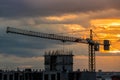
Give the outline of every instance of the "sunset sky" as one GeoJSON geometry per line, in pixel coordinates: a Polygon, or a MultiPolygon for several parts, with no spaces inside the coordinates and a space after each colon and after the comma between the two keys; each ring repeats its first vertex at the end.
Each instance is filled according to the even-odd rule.
{"type": "Polygon", "coordinates": [[[62,42],[58,41],[44,39],[19,35],[13,34],[6,34],[6,28],[7,26],[33,31],[52,33],[63,35],[74,36],[76,37],[89,38],[89,30],[92,29],[94,33],[94,40],[98,40],[101,44],[103,40],[106,39],[110,40],[111,45],[110,47],[110,51],[104,51],[102,45],[99,52],[96,52],[97,60],[97,71],[98,69],[102,69],[105,71],[120,71],[120,62],[119,64],[120,58],[120,6],[120,0],[67,0],[0,0],[0,64],[1,62],[0,68],[3,69],[9,68],[9,69],[18,67],[23,68],[27,67],[36,68],[43,68],[43,60],[44,51],[61,49],[72,50],[73,50],[75,56],[74,65],[74,69],[81,68],[88,68],[88,45],[84,44],[74,43],[67,43],[63,44],[62,42]],[[80,66],[76,68],[75,66],[78,62],[79,61],[80,66]]]}

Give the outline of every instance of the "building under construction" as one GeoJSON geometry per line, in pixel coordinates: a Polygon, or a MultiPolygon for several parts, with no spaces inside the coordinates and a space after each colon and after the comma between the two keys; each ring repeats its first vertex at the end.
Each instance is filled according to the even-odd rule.
{"type": "Polygon", "coordinates": [[[45,53],[45,70],[48,71],[73,71],[73,56],[72,51],[56,50],[58,51],[50,51],[45,53]]]}
{"type": "Polygon", "coordinates": [[[0,71],[0,80],[96,80],[96,72],[83,71],[77,70],[79,71],[73,71],[73,56],[72,51],[68,51],[59,50],[55,51],[51,51],[45,52],[44,59],[45,57],[44,65],[45,63],[45,70],[34,70],[30,69],[20,70],[19,69],[16,71],[11,71],[5,70],[7,71],[1,70],[0,71]]]}

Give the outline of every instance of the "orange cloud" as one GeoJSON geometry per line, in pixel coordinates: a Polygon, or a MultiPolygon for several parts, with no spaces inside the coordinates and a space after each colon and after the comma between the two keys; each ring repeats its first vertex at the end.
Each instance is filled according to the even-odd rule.
{"type": "Polygon", "coordinates": [[[101,26],[101,27],[104,26],[109,26],[107,27],[116,26],[120,26],[120,19],[94,19],[96,20],[91,20],[91,24],[101,26]]]}
{"type": "MultiPolygon", "coordinates": [[[[120,42],[118,42],[120,38],[120,19],[94,19],[96,20],[92,20],[90,21],[91,25],[94,25],[92,27],[95,32],[96,33],[98,38],[100,39],[98,40],[102,40],[106,39],[110,40],[111,44],[111,50],[108,52],[113,53],[120,53],[120,46],[118,45],[120,42]]],[[[105,52],[103,50],[100,51],[105,52]]]]}

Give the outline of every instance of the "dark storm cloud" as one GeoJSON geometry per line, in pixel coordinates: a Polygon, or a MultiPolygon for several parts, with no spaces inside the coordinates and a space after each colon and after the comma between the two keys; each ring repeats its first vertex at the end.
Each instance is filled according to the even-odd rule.
{"type": "Polygon", "coordinates": [[[57,46],[55,44],[59,43],[58,42],[50,40],[38,38],[23,36],[22,35],[8,34],[6,32],[6,28],[4,27],[0,27],[0,34],[1,32],[0,37],[0,54],[11,55],[19,56],[24,57],[40,56],[43,56],[44,54],[44,49],[53,48],[57,46]]]}
{"type": "Polygon", "coordinates": [[[54,47],[55,47],[55,45],[51,43],[53,43],[53,41],[48,40],[50,41],[43,39],[44,40],[40,39],[30,38],[26,37],[28,38],[18,36],[18,37],[13,36],[15,37],[1,37],[0,35],[0,44],[1,42],[0,49],[0,53],[3,54],[14,55],[18,56],[27,57],[38,56],[39,55],[40,56],[44,54],[43,49],[47,49],[51,47],[51,48],[54,47]],[[52,46],[49,46],[50,45],[52,46]]]}
{"type": "MultiPolygon", "coordinates": [[[[48,49],[58,49],[58,46],[62,46],[60,45],[64,44],[60,41],[51,40],[38,38],[35,37],[23,36],[24,35],[10,34],[11,33],[7,34],[6,32],[7,26],[3,25],[3,24],[8,23],[10,23],[11,25],[16,24],[14,23],[12,24],[11,23],[13,22],[9,21],[11,22],[7,22],[3,21],[6,22],[2,24],[2,23],[0,25],[2,25],[4,26],[0,26],[0,34],[1,32],[0,37],[0,54],[11,55],[19,56],[24,57],[40,56],[43,56],[44,55],[44,51],[48,49]]],[[[53,30],[51,29],[49,29],[44,27],[44,30],[41,26],[41,28],[38,28],[42,30],[42,32],[48,32],[53,30]]],[[[36,30],[30,27],[30,29],[28,30],[36,31],[36,30]]],[[[22,27],[20,28],[24,29],[25,27],[24,28],[22,27]]],[[[10,24],[6,24],[8,25],[10,24]]],[[[60,50],[60,47],[59,48],[60,50]]]]}
{"type": "Polygon", "coordinates": [[[1,0],[0,3],[0,17],[22,17],[29,16],[27,17],[34,16],[45,16],[54,15],[58,15],[66,13],[83,12],[91,11],[102,10],[112,8],[120,9],[119,2],[120,4],[120,0],[98,0],[100,1],[96,0],[1,0]]]}

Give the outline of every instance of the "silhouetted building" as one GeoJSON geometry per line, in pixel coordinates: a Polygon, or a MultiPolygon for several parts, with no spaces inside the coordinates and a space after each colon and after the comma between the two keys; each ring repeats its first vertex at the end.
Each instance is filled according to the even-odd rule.
{"type": "Polygon", "coordinates": [[[55,51],[52,51],[46,52],[44,58],[45,56],[45,71],[73,71],[73,56],[72,51],[68,51],[59,50],[55,51]]]}
{"type": "Polygon", "coordinates": [[[50,52],[46,52],[44,56],[45,58],[45,69],[44,71],[38,70],[27,69],[23,70],[22,71],[18,69],[17,71],[10,71],[0,70],[0,80],[96,80],[96,72],[80,71],[81,70],[75,71],[73,71],[73,55],[71,51],[66,52],[64,51],[52,51],[50,52]]]}

